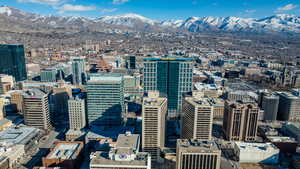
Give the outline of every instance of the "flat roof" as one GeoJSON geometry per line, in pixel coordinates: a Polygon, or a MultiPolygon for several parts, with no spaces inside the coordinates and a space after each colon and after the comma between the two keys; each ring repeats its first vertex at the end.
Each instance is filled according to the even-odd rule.
{"type": "Polygon", "coordinates": [[[26,98],[38,97],[40,98],[44,97],[47,93],[37,88],[31,88],[33,89],[30,89],[26,90],[23,94],[25,99],[26,98]]]}
{"type": "Polygon", "coordinates": [[[141,152],[137,153],[135,160],[129,161],[121,161],[111,160],[109,157],[109,156],[108,152],[104,152],[100,151],[94,153],[92,159],[91,157],[90,166],[114,166],[118,165],[121,169],[123,165],[124,167],[133,166],[137,166],[146,167],[150,161],[150,160],[148,161],[149,154],[147,153],[141,152]]]}
{"type": "Polygon", "coordinates": [[[216,143],[213,141],[206,141],[194,139],[178,139],[177,141],[177,145],[181,150],[182,151],[188,153],[194,153],[192,152],[199,153],[216,153],[221,153],[221,151],[218,147],[216,143]]]}
{"type": "Polygon", "coordinates": [[[167,99],[162,97],[154,98],[148,97],[144,97],[143,101],[143,105],[148,106],[159,106],[163,104],[163,103],[167,101],[167,99]]]}
{"type": "Polygon", "coordinates": [[[50,152],[46,158],[49,159],[76,159],[78,155],[82,148],[83,143],[79,142],[60,142],[62,143],[58,143],[55,147],[54,150],[50,152]]]}
{"type": "Polygon", "coordinates": [[[161,57],[159,58],[145,58],[142,60],[147,61],[192,61],[195,59],[191,58],[176,57],[169,57],[163,58],[165,57],[161,57]]]}
{"type": "Polygon", "coordinates": [[[121,74],[105,73],[91,73],[90,75],[89,73],[89,78],[88,83],[91,82],[99,82],[103,83],[108,82],[115,82],[120,83],[123,79],[123,75],[121,74]]]}
{"type": "Polygon", "coordinates": [[[272,142],[291,142],[291,143],[295,142],[296,144],[296,140],[294,138],[290,137],[275,136],[267,136],[267,139],[271,141],[272,142]]]}
{"type": "Polygon", "coordinates": [[[279,150],[274,144],[270,143],[253,143],[239,142],[235,142],[235,144],[240,150],[240,152],[263,152],[278,151],[279,153],[279,150]]]}
{"type": "Polygon", "coordinates": [[[137,134],[120,134],[118,137],[116,145],[116,148],[131,148],[136,150],[139,149],[139,137],[141,137],[137,134]]]}
{"type": "Polygon", "coordinates": [[[30,127],[23,127],[19,128],[9,128],[5,130],[0,132],[0,143],[3,144],[25,144],[29,141],[39,133],[39,129],[34,128],[30,127]]]}

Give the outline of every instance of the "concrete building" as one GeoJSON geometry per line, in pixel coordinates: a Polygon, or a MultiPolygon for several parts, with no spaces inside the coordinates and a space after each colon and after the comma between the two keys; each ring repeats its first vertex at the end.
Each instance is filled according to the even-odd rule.
{"type": "Polygon", "coordinates": [[[276,146],[271,143],[251,143],[239,142],[235,142],[234,145],[234,151],[240,163],[253,163],[272,164],[277,164],[279,159],[279,150],[276,146]]]}
{"type": "Polygon", "coordinates": [[[193,88],[192,82],[193,78],[193,59],[189,58],[144,58],[144,91],[146,92],[156,90],[158,90],[162,95],[166,95],[168,100],[168,118],[175,118],[181,116],[182,96],[183,93],[191,92],[193,88]]]}
{"type": "Polygon", "coordinates": [[[46,157],[42,159],[43,166],[46,167],[61,167],[69,169],[80,169],[83,158],[83,149],[84,145],[83,142],[66,142],[62,141],[60,142],[56,142],[54,147],[51,151],[46,157]]]}
{"type": "Polygon", "coordinates": [[[279,120],[286,121],[296,121],[300,120],[300,97],[299,97],[287,92],[281,92],[283,93],[278,93],[279,97],[280,97],[278,111],[277,119],[279,120]]]}
{"type": "Polygon", "coordinates": [[[279,103],[279,96],[275,95],[264,95],[262,98],[262,103],[261,107],[263,111],[264,109],[264,117],[263,119],[267,121],[273,121],[277,120],[277,115],[279,103]]]}
{"type": "Polygon", "coordinates": [[[23,45],[15,44],[17,45],[0,44],[0,56],[1,60],[0,65],[0,74],[5,74],[13,76],[17,82],[19,81],[26,80],[27,78],[26,66],[25,61],[25,56],[24,47],[23,45]]]}
{"type": "Polygon", "coordinates": [[[227,140],[232,141],[256,141],[259,114],[260,110],[256,104],[245,104],[241,102],[227,102],[229,101],[225,102],[225,110],[223,122],[223,127],[225,135],[227,140]]]}
{"type": "Polygon", "coordinates": [[[13,76],[4,74],[0,74],[0,95],[2,94],[6,94],[8,91],[12,89],[15,83],[15,80],[13,76]]]}
{"type": "Polygon", "coordinates": [[[11,103],[14,107],[18,114],[19,114],[23,115],[24,113],[23,107],[24,103],[23,98],[23,91],[19,90],[15,90],[10,93],[11,97],[11,103]]]}
{"type": "Polygon", "coordinates": [[[123,134],[119,135],[115,148],[111,148],[109,152],[102,151],[98,151],[94,153],[90,156],[90,169],[151,169],[151,156],[147,153],[143,152],[139,152],[140,140],[140,136],[135,134],[125,133],[127,134],[123,134]]]}
{"type": "Polygon", "coordinates": [[[123,78],[124,77],[120,74],[95,73],[97,74],[89,74],[89,79],[86,84],[87,96],[87,101],[88,119],[89,125],[120,125],[122,122],[122,114],[125,110],[124,95],[123,78]]]}
{"type": "Polygon", "coordinates": [[[75,58],[71,58],[72,70],[72,78],[73,84],[80,85],[84,84],[86,79],[84,78],[86,78],[86,74],[85,69],[86,69],[85,62],[85,58],[83,57],[73,57],[75,58]]]}
{"type": "Polygon", "coordinates": [[[86,115],[85,100],[77,97],[75,98],[71,98],[73,99],[68,100],[69,118],[69,125],[70,129],[79,130],[85,127],[86,125],[86,115]]]}
{"type": "Polygon", "coordinates": [[[165,134],[166,126],[167,104],[167,99],[159,96],[159,92],[157,91],[149,91],[147,97],[144,97],[142,111],[142,119],[143,117],[142,126],[142,150],[151,154],[152,161],[158,161],[160,160],[159,155],[160,157],[161,148],[163,148],[165,144],[165,134]]]}
{"type": "Polygon", "coordinates": [[[176,169],[220,169],[221,157],[221,151],[217,146],[215,142],[210,142],[191,139],[178,139],[177,141],[176,158],[177,156],[176,165],[176,169]]]}
{"type": "Polygon", "coordinates": [[[224,107],[225,103],[223,99],[215,98],[209,98],[208,101],[213,107],[213,117],[215,118],[219,118],[219,119],[224,117],[224,107]]]}
{"type": "Polygon", "coordinates": [[[17,162],[25,156],[25,152],[24,145],[15,145],[7,146],[3,145],[5,146],[0,146],[0,157],[6,157],[8,159],[9,165],[9,169],[17,168],[16,166],[17,162]]]}
{"type": "Polygon", "coordinates": [[[48,102],[48,93],[46,93],[39,89],[30,89],[24,92],[24,120],[26,125],[34,127],[41,129],[48,130],[51,128],[49,109],[48,102]]]}
{"type": "Polygon", "coordinates": [[[183,113],[182,124],[181,138],[184,139],[193,139],[206,140],[210,140],[212,139],[212,135],[213,113],[213,108],[206,98],[197,99],[197,98],[190,97],[186,97],[183,101],[182,109],[183,113]]]}

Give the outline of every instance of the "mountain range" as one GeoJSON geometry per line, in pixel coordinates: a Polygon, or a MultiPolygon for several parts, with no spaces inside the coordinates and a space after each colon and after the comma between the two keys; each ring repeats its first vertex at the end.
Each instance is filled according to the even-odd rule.
{"type": "Polygon", "coordinates": [[[76,32],[85,30],[94,31],[139,31],[164,31],[168,30],[196,32],[213,31],[238,32],[279,33],[300,33],[300,17],[295,15],[280,14],[260,19],[249,18],[229,17],[190,17],[185,20],[172,20],[159,22],[142,16],[137,14],[128,14],[113,16],[104,16],[96,19],[92,18],[67,16],[57,16],[51,15],[45,16],[37,14],[24,12],[15,8],[4,6],[0,6],[0,31],[6,31],[23,33],[28,32],[61,31],[76,32]]]}

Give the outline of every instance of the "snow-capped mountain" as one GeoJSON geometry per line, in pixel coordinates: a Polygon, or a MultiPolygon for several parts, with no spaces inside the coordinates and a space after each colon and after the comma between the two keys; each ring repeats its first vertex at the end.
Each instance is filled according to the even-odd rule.
{"type": "Polygon", "coordinates": [[[202,18],[196,17],[191,17],[183,22],[181,20],[172,22],[174,23],[169,23],[169,25],[175,26],[179,28],[188,30],[192,32],[199,32],[207,30],[231,31],[232,32],[238,31],[247,32],[270,32],[268,31],[275,32],[293,32],[300,33],[300,17],[293,15],[279,14],[273,16],[261,19],[246,18],[230,17],[200,17],[202,18]],[[183,24],[175,24],[179,22],[183,24]]]}
{"type": "Polygon", "coordinates": [[[133,27],[137,24],[143,24],[152,25],[152,26],[156,24],[157,22],[148,18],[142,16],[137,14],[123,14],[125,15],[111,16],[106,16],[99,18],[99,20],[97,21],[101,22],[114,25],[119,25],[124,26],[133,27]]]}
{"type": "Polygon", "coordinates": [[[137,14],[128,14],[113,16],[106,16],[96,19],[83,17],[65,16],[56,16],[52,15],[44,16],[32,13],[28,13],[17,9],[6,6],[0,6],[0,31],[34,32],[39,31],[39,32],[52,31],[68,31],[72,30],[78,32],[85,30],[96,31],[108,28],[112,30],[117,29],[121,30],[144,31],[168,31],[172,30],[181,31],[199,32],[208,31],[218,31],[241,32],[279,32],[300,33],[300,16],[280,14],[260,19],[232,17],[190,17],[185,20],[175,20],[159,22],[137,14]]]}

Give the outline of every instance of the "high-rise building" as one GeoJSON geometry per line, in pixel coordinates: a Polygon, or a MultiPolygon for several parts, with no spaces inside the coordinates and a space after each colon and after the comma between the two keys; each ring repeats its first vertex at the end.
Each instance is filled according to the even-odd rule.
{"type": "Polygon", "coordinates": [[[220,150],[215,142],[210,142],[193,139],[178,139],[177,141],[176,158],[176,169],[220,169],[221,157],[221,150],[220,150]]]}
{"type": "Polygon", "coordinates": [[[256,139],[258,123],[259,114],[260,110],[258,106],[255,104],[250,104],[252,103],[247,104],[240,102],[225,102],[225,109],[223,123],[223,127],[226,138],[230,141],[255,141],[256,139]]]}
{"type": "Polygon", "coordinates": [[[73,57],[75,58],[71,58],[72,68],[72,74],[73,80],[73,84],[80,85],[84,84],[86,79],[85,64],[85,58],[83,57],[73,57]]]}
{"type": "Polygon", "coordinates": [[[85,87],[87,91],[87,101],[88,119],[89,125],[120,125],[122,121],[122,114],[124,111],[125,104],[124,101],[124,96],[123,77],[121,74],[101,73],[97,73],[93,74],[89,74],[89,79],[85,87]]]}
{"type": "Polygon", "coordinates": [[[144,152],[147,152],[151,154],[152,161],[158,161],[160,156],[161,148],[163,148],[165,144],[165,135],[166,125],[167,103],[167,99],[159,96],[159,92],[157,91],[149,91],[147,97],[144,97],[142,111],[143,122],[142,123],[142,148],[144,152]]]}
{"type": "Polygon", "coordinates": [[[168,117],[172,118],[174,117],[178,117],[181,115],[182,95],[183,93],[192,92],[193,64],[193,60],[190,58],[144,58],[144,91],[147,92],[153,90],[158,90],[162,95],[166,95],[168,99],[168,117]]]}
{"type": "Polygon", "coordinates": [[[42,70],[40,74],[41,80],[43,82],[56,82],[57,78],[56,79],[57,75],[57,70],[55,69],[44,69],[46,70],[42,70]]]}
{"type": "Polygon", "coordinates": [[[12,75],[15,79],[17,81],[27,80],[27,76],[25,60],[24,46],[22,45],[12,45],[0,44],[0,60],[1,58],[0,67],[0,73],[3,74],[12,75]]]}
{"type": "Polygon", "coordinates": [[[42,90],[33,88],[34,89],[30,89],[25,92],[24,93],[24,117],[25,123],[26,125],[46,130],[49,130],[51,127],[48,103],[48,93],[43,92],[42,90]]]}
{"type": "Polygon", "coordinates": [[[182,109],[183,113],[182,124],[181,138],[184,139],[193,139],[210,140],[212,139],[212,135],[213,113],[213,106],[210,104],[206,98],[197,99],[197,98],[190,97],[186,97],[183,101],[182,109]]]}
{"type": "Polygon", "coordinates": [[[79,130],[85,127],[86,125],[86,117],[85,100],[78,97],[74,98],[69,99],[68,103],[69,115],[69,125],[70,129],[79,130]]]}
{"type": "Polygon", "coordinates": [[[23,91],[19,90],[15,90],[17,91],[13,91],[11,94],[11,104],[15,106],[14,107],[17,112],[18,113],[22,115],[23,115],[24,111],[23,110],[23,103],[24,105],[23,96],[23,91]]]}
{"type": "Polygon", "coordinates": [[[262,101],[261,107],[264,112],[264,118],[262,119],[269,121],[273,121],[277,120],[277,116],[279,101],[279,96],[271,94],[267,94],[263,96],[262,101]]]}
{"type": "Polygon", "coordinates": [[[281,92],[283,93],[278,93],[279,97],[279,103],[277,119],[279,120],[286,121],[296,121],[300,120],[300,97],[299,97],[287,92],[281,92]]]}
{"type": "Polygon", "coordinates": [[[4,102],[4,98],[1,98],[0,96],[0,120],[2,120],[4,118],[5,114],[4,105],[5,107],[4,102]]]}

